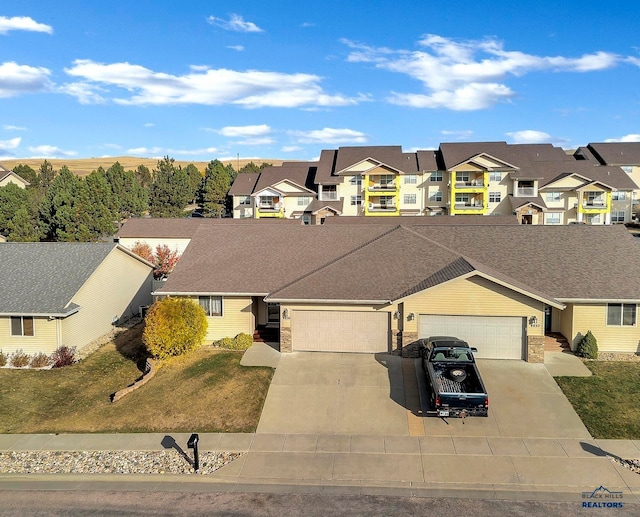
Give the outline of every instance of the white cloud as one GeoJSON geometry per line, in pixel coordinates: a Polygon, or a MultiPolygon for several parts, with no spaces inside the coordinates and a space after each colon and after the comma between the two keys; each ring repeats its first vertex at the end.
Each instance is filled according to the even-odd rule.
{"type": "Polygon", "coordinates": [[[618,138],[610,139],[606,139],[605,142],[640,142],[640,134],[628,134],[618,138]]]}
{"type": "Polygon", "coordinates": [[[249,138],[235,142],[236,144],[241,145],[256,145],[254,146],[263,145],[270,145],[275,143],[275,139],[270,137],[256,137],[252,138],[249,138]]]}
{"type": "Polygon", "coordinates": [[[367,137],[365,133],[349,129],[325,128],[321,130],[303,131],[289,131],[292,136],[296,137],[299,143],[326,144],[367,143],[367,137]]]}
{"type": "Polygon", "coordinates": [[[0,151],[7,151],[12,149],[16,149],[20,145],[21,139],[20,137],[16,137],[9,140],[1,141],[0,139],[0,151]]]}
{"type": "Polygon", "coordinates": [[[149,122],[144,124],[144,127],[153,127],[156,125],[153,123],[149,122]]]}
{"type": "Polygon", "coordinates": [[[13,125],[5,124],[7,125],[3,125],[3,129],[9,131],[26,131],[27,129],[26,127],[13,125]]]}
{"type": "Polygon", "coordinates": [[[511,138],[513,144],[527,144],[550,143],[557,145],[568,144],[568,140],[562,138],[554,137],[546,132],[535,130],[520,130],[522,131],[510,132],[505,134],[511,138]]]}
{"type": "Polygon", "coordinates": [[[67,83],[58,88],[59,92],[67,94],[76,97],[80,104],[102,104],[106,102],[106,99],[98,92],[105,92],[106,90],[97,85],[86,83],[67,83]]]}
{"type": "Polygon", "coordinates": [[[242,45],[229,45],[231,46],[227,46],[226,48],[240,52],[244,51],[245,49],[246,48],[242,45]]]}
{"type": "Polygon", "coordinates": [[[76,151],[69,151],[63,150],[56,146],[46,145],[40,145],[38,146],[33,146],[28,148],[31,153],[33,154],[32,158],[49,158],[68,157],[72,157],[78,154],[76,151]]]}
{"type": "Polygon", "coordinates": [[[611,68],[624,60],[621,56],[601,51],[575,58],[560,56],[538,56],[518,51],[504,51],[503,43],[493,39],[460,41],[428,33],[418,43],[422,49],[414,51],[372,47],[347,40],[342,41],[351,48],[348,58],[349,62],[372,63],[378,68],[407,75],[421,82],[427,91],[423,93],[394,93],[388,98],[391,103],[421,108],[447,108],[453,110],[475,110],[484,109],[513,97],[515,93],[505,82],[511,77],[515,77],[538,71],[569,72],[590,72],[611,68]]]}
{"type": "Polygon", "coordinates": [[[474,132],[471,130],[442,130],[440,134],[450,137],[455,137],[456,140],[462,140],[467,139],[472,137],[474,132]]]}
{"type": "Polygon", "coordinates": [[[13,17],[9,18],[4,16],[0,16],[0,34],[6,34],[10,31],[14,30],[18,30],[36,32],[44,32],[49,34],[53,34],[53,28],[48,25],[36,22],[31,17],[13,17]]]}
{"type": "Polygon", "coordinates": [[[168,156],[196,156],[206,154],[210,154],[214,155],[220,153],[220,149],[213,147],[197,149],[192,149],[188,150],[184,149],[180,149],[164,148],[156,146],[154,147],[141,147],[129,149],[125,152],[129,155],[133,155],[154,158],[168,156]]]}
{"type": "Polygon", "coordinates": [[[121,89],[128,96],[113,99],[116,103],[130,105],[151,105],[184,104],[216,105],[231,104],[240,105],[248,108],[269,107],[341,106],[358,104],[364,97],[350,98],[340,95],[331,95],[324,92],[320,85],[321,78],[315,75],[299,73],[291,74],[250,70],[243,72],[226,69],[193,69],[185,75],[173,75],[161,72],[155,72],[144,67],[127,63],[102,64],[88,60],[76,60],[71,68],[64,69],[71,76],[82,78],[80,84],[100,84],[101,88],[114,87],[121,89]]]}
{"type": "Polygon", "coordinates": [[[260,136],[270,134],[272,130],[267,124],[263,124],[261,125],[233,126],[227,126],[215,131],[226,137],[237,137],[260,136]]]}
{"type": "Polygon", "coordinates": [[[53,90],[53,85],[49,79],[50,71],[42,67],[34,67],[27,65],[20,65],[14,62],[5,62],[0,65],[0,98],[5,97],[11,97],[26,93],[33,93],[53,90]]]}
{"type": "Polygon", "coordinates": [[[290,146],[283,146],[281,150],[286,153],[302,151],[304,148],[300,146],[292,145],[290,146]]]}
{"type": "Polygon", "coordinates": [[[208,23],[226,30],[240,32],[253,32],[258,33],[264,31],[254,23],[245,21],[242,16],[235,14],[231,14],[228,20],[224,20],[210,15],[207,19],[208,23]]]}

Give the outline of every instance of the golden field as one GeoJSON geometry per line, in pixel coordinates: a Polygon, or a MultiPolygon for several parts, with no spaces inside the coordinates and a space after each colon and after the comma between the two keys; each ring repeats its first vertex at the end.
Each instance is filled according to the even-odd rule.
{"type": "MultiPolygon", "coordinates": [[[[118,162],[127,170],[135,170],[140,164],[148,167],[151,171],[157,167],[158,160],[154,158],[144,158],[123,156],[121,157],[110,157],[78,159],[47,159],[52,165],[55,170],[59,170],[62,166],[66,165],[72,173],[82,176],[86,176],[99,167],[108,168],[116,162],[118,162]]],[[[284,160],[278,159],[242,159],[220,160],[226,165],[231,164],[236,170],[253,161],[258,166],[264,162],[276,165],[281,165],[284,160]]],[[[30,166],[37,171],[45,159],[39,158],[7,160],[0,161],[0,164],[11,171],[16,165],[23,164],[30,166]]],[[[195,161],[175,160],[175,164],[185,167],[192,162],[202,173],[209,162],[207,161],[195,161]]]]}

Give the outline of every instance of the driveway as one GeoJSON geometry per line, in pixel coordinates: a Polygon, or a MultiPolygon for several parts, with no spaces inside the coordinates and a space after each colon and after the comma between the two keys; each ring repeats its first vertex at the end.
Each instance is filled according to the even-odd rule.
{"type": "MultiPolygon", "coordinates": [[[[424,374],[418,360],[414,362],[418,368],[413,368],[412,360],[386,354],[361,354],[306,352],[283,353],[269,389],[256,433],[285,434],[301,434],[415,436],[415,419],[412,402],[418,394],[415,378],[424,374]]],[[[472,436],[518,438],[560,438],[589,439],[590,435],[544,365],[508,360],[478,360],[478,366],[489,394],[490,408],[488,418],[475,417],[466,419],[442,419],[435,417],[419,418],[425,436],[472,436]]]]}
{"type": "Polygon", "coordinates": [[[409,435],[402,369],[402,358],[386,354],[362,354],[307,352],[295,352],[282,355],[270,386],[256,433],[291,434],[389,435],[409,435]]]}
{"type": "Polygon", "coordinates": [[[590,439],[590,435],[571,405],[543,364],[528,363],[521,361],[478,359],[478,367],[489,396],[489,414],[487,418],[450,419],[424,418],[425,432],[427,436],[486,436],[522,438],[557,438],[590,439]]]}

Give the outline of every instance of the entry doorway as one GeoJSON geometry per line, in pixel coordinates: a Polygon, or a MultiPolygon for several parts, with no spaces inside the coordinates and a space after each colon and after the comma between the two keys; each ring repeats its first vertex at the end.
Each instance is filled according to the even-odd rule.
{"type": "Polygon", "coordinates": [[[280,303],[267,303],[267,326],[279,326],[280,322],[280,303]]]}

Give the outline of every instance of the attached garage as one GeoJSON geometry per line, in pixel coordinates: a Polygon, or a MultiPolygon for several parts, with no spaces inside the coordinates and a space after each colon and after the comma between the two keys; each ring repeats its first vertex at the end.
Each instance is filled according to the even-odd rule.
{"type": "Polygon", "coordinates": [[[371,353],[388,352],[390,348],[390,314],[386,312],[334,311],[301,310],[293,310],[291,318],[291,328],[292,350],[297,351],[315,351],[371,353]]]}
{"type": "Polygon", "coordinates": [[[460,315],[441,315],[419,314],[419,338],[426,338],[436,335],[454,336],[462,339],[478,349],[477,357],[493,359],[525,359],[525,319],[521,317],[464,316],[460,315]]]}

